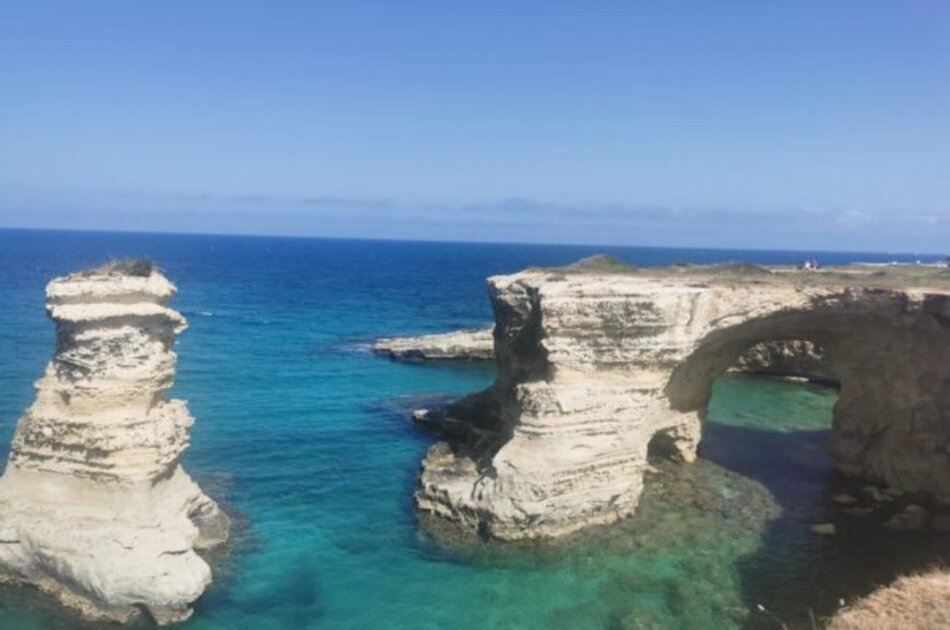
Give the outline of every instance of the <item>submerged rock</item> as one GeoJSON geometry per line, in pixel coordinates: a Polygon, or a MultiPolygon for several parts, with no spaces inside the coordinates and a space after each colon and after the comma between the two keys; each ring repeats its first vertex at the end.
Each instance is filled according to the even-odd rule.
{"type": "Polygon", "coordinates": [[[893,502],[893,496],[874,486],[867,486],[862,489],[862,495],[867,499],[878,504],[893,502]]]}
{"type": "Polygon", "coordinates": [[[184,401],[166,398],[174,380],[176,357],[171,345],[186,326],[185,318],[168,306],[177,289],[150,264],[123,263],[58,278],[49,283],[46,292],[47,312],[57,326],[57,351],[36,386],[37,398],[18,423],[6,471],[0,481],[0,569],[4,580],[32,584],[91,618],[128,622],[146,611],[159,625],[187,619],[192,605],[211,581],[211,569],[195,550],[219,544],[228,538],[229,518],[203,493],[179,464],[193,421],[184,401]]]}
{"type": "Polygon", "coordinates": [[[929,515],[928,511],[920,505],[910,504],[893,516],[883,524],[884,527],[895,531],[914,531],[923,529],[926,527],[929,515]]]}
{"type": "Polygon", "coordinates": [[[834,524],[828,523],[822,523],[820,524],[814,524],[810,526],[810,531],[818,535],[826,536],[835,535],[836,533],[836,528],[834,524]]]}
{"type": "Polygon", "coordinates": [[[846,494],[837,494],[832,497],[832,501],[837,505],[844,506],[852,506],[858,504],[858,499],[850,495],[846,494]]]}

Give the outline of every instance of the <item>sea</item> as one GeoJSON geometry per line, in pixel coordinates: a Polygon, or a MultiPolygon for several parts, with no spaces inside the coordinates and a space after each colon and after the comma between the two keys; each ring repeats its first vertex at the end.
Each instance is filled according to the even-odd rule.
{"type": "MultiPolygon", "coordinates": [[[[0,230],[0,453],[4,458],[18,418],[34,399],[33,382],[41,376],[55,345],[54,327],[44,314],[44,285],[54,277],[116,258],[151,257],[180,288],[174,305],[191,323],[177,344],[179,363],[173,396],[187,400],[196,422],[183,466],[235,518],[234,536],[227,548],[209,556],[215,580],[183,627],[189,630],[394,629],[532,629],[813,627],[840,605],[901,574],[941,560],[949,546],[941,537],[856,531],[817,537],[809,525],[834,519],[830,497],[835,477],[827,451],[835,390],[764,378],[723,376],[716,383],[699,459],[695,465],[657,465],[635,517],[556,542],[513,544],[462,540],[431,528],[417,517],[412,500],[421,456],[434,439],[409,423],[409,412],[484,388],[493,380],[493,366],[475,363],[405,364],[372,355],[368,346],[379,337],[481,327],[492,322],[485,277],[541,265],[563,265],[602,252],[639,266],[736,261],[775,263],[917,260],[917,255],[811,252],[415,242],[189,235],[0,230]]],[[[115,627],[84,622],[31,588],[0,586],[0,627],[20,630],[115,627]]]]}

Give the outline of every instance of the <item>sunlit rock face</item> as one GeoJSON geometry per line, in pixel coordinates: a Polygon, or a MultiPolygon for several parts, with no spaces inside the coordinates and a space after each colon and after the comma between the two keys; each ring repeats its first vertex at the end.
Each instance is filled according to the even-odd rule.
{"type": "Polygon", "coordinates": [[[19,421],[5,473],[0,480],[0,567],[6,580],[32,584],[52,594],[87,617],[129,621],[145,612],[159,623],[169,623],[189,617],[194,602],[211,582],[211,568],[194,550],[222,543],[228,536],[229,520],[187,475],[178,462],[188,443],[192,419],[184,401],[166,399],[175,375],[176,354],[171,349],[176,338],[186,327],[186,320],[168,305],[177,289],[147,262],[117,264],[52,280],[46,288],[47,311],[57,328],[56,351],[37,387],[36,400],[19,421]]]}
{"type": "Polygon", "coordinates": [[[445,333],[416,336],[387,338],[379,340],[373,344],[372,349],[376,354],[385,355],[395,359],[413,361],[471,360],[476,361],[489,360],[493,358],[493,339],[491,328],[475,330],[462,330],[445,333]]]}
{"type": "Polygon", "coordinates": [[[834,453],[840,471],[903,489],[930,492],[938,501],[950,501],[950,289],[942,276],[932,287],[916,278],[913,287],[876,286],[870,277],[849,271],[805,278],[793,273],[731,266],[610,273],[586,270],[532,270],[488,280],[496,319],[495,347],[499,376],[493,389],[500,405],[501,428],[492,439],[473,444],[437,444],[424,459],[417,506],[493,537],[511,539],[560,536],[590,525],[608,523],[632,514],[640,494],[648,447],[686,462],[695,459],[712,382],[757,343],[806,340],[821,347],[841,386],[834,422],[834,453]]]}

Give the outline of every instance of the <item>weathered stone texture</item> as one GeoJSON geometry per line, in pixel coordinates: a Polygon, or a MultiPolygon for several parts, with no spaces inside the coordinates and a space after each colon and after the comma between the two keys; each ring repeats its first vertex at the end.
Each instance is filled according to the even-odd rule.
{"type": "Polygon", "coordinates": [[[120,265],[54,279],[47,287],[47,309],[57,328],[56,352],[37,385],[36,401],[24,414],[17,427],[5,473],[0,480],[0,568],[4,580],[34,584],[80,610],[87,617],[129,621],[145,610],[160,624],[188,618],[193,603],[211,582],[211,569],[193,550],[223,542],[227,538],[228,519],[186,474],[179,463],[193,420],[184,401],[166,399],[175,375],[174,339],[186,328],[186,320],[168,305],[176,289],[162,274],[149,268],[142,274],[127,273],[120,265]]]}
{"type": "Polygon", "coordinates": [[[836,462],[842,471],[908,490],[926,491],[950,503],[950,293],[943,289],[863,288],[842,283],[769,281],[768,272],[753,279],[698,273],[561,273],[533,270],[489,279],[489,289],[496,317],[495,348],[499,373],[495,388],[502,423],[495,440],[433,447],[424,462],[417,505],[494,537],[509,539],[559,536],[592,524],[612,522],[635,511],[649,446],[663,449],[684,462],[694,460],[712,381],[757,343],[807,341],[822,348],[841,386],[834,422],[836,462]]]}

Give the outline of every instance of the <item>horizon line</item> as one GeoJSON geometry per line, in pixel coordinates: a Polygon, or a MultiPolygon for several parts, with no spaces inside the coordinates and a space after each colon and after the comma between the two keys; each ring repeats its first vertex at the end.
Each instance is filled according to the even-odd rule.
{"type": "Polygon", "coordinates": [[[416,238],[383,238],[367,236],[331,236],[288,234],[274,234],[199,232],[177,232],[158,230],[134,230],[87,228],[61,228],[6,226],[0,225],[0,231],[49,232],[100,234],[110,234],[201,237],[277,239],[406,243],[489,245],[511,245],[545,247],[590,247],[671,250],[765,252],[816,254],[863,254],[934,257],[942,259],[948,255],[932,252],[890,251],[869,250],[791,249],[767,248],[748,248],[713,246],[703,247],[668,245],[651,245],[588,243],[562,243],[548,242],[456,240],[416,238]]]}

